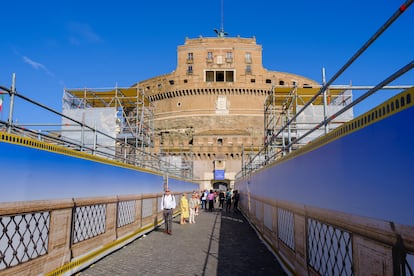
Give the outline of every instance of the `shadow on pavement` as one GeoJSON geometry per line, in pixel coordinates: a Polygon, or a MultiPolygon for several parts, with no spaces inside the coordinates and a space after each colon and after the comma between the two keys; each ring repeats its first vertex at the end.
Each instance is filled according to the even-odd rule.
{"type": "Polygon", "coordinates": [[[217,275],[287,275],[279,264],[276,258],[268,249],[261,239],[257,235],[255,231],[250,225],[243,215],[238,211],[219,211],[221,216],[221,224],[219,238],[219,245],[218,260],[217,275]]]}

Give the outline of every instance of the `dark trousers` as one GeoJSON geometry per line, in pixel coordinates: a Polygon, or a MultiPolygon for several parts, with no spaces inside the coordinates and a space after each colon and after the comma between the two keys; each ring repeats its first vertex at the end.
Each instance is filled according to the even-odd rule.
{"type": "Polygon", "coordinates": [[[213,211],[214,204],[214,200],[209,200],[209,211],[213,211]]]}
{"type": "Polygon", "coordinates": [[[231,200],[226,200],[226,211],[230,211],[231,207],[231,200]]]}
{"type": "Polygon", "coordinates": [[[165,231],[170,232],[172,231],[172,218],[173,210],[171,209],[167,210],[163,210],[163,214],[165,225],[165,231]]]}
{"type": "Polygon", "coordinates": [[[224,203],[224,199],[225,198],[219,200],[219,208],[223,208],[224,203]]]}
{"type": "Polygon", "coordinates": [[[233,208],[234,210],[238,210],[238,200],[235,200],[234,203],[234,207],[233,208]]]}

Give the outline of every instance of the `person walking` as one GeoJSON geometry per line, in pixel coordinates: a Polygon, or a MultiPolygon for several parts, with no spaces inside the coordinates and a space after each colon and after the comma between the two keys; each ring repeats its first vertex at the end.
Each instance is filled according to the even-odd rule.
{"type": "Polygon", "coordinates": [[[232,198],[231,192],[228,190],[226,194],[226,211],[230,211],[231,208],[232,198]]]}
{"type": "Polygon", "coordinates": [[[225,195],[223,190],[220,190],[219,195],[219,208],[222,209],[223,209],[224,205],[225,195]]]}
{"type": "Polygon", "coordinates": [[[171,194],[171,191],[167,188],[162,198],[161,203],[161,209],[163,212],[163,214],[165,226],[164,232],[167,234],[172,235],[172,221],[173,209],[177,207],[176,206],[175,196],[171,194]]]}
{"type": "Polygon", "coordinates": [[[188,201],[186,195],[186,193],[183,193],[180,201],[181,215],[180,224],[186,224],[186,220],[189,216],[189,206],[188,201]]]}
{"type": "Polygon", "coordinates": [[[189,222],[190,224],[195,223],[195,220],[196,208],[198,204],[198,201],[196,193],[193,193],[191,199],[189,201],[189,222]]]}
{"type": "Polygon", "coordinates": [[[195,191],[196,201],[197,203],[195,209],[195,215],[198,216],[199,214],[199,210],[201,201],[200,198],[200,194],[199,194],[196,192],[195,191]]]}
{"type": "Polygon", "coordinates": [[[208,196],[207,190],[203,190],[205,191],[202,191],[201,196],[201,206],[202,204],[201,208],[203,209],[207,209],[207,194],[208,196]]]}
{"type": "Polygon", "coordinates": [[[240,197],[240,196],[237,190],[235,190],[234,193],[233,198],[234,202],[233,209],[234,211],[238,211],[238,205],[240,197]]]}
{"type": "Polygon", "coordinates": [[[211,212],[213,211],[214,205],[215,195],[213,191],[214,190],[210,190],[210,192],[207,197],[208,197],[209,207],[208,211],[209,210],[211,212]]]}

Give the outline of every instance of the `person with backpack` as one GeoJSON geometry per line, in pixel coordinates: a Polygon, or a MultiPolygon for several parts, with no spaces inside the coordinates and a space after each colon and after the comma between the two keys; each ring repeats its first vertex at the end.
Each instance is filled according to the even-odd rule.
{"type": "Polygon", "coordinates": [[[223,209],[224,205],[225,195],[223,190],[220,190],[219,195],[219,208],[223,209]]]}

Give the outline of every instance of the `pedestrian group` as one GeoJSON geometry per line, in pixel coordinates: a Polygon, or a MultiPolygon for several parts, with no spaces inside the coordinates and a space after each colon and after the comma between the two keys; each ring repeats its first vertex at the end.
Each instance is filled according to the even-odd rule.
{"type": "MultiPolygon", "coordinates": [[[[212,212],[215,210],[214,206],[218,203],[218,210],[223,210],[230,211],[233,203],[233,210],[238,212],[238,205],[240,196],[237,190],[231,191],[229,190],[225,191],[221,190],[219,191],[207,190],[207,189],[199,193],[194,191],[188,201],[187,194],[183,193],[180,200],[180,209],[181,213],[180,220],[180,224],[184,224],[188,223],[192,224],[196,223],[195,218],[199,213],[199,208],[206,210],[204,211],[212,212]]],[[[160,207],[163,212],[163,216],[165,224],[164,232],[167,234],[172,235],[172,227],[173,211],[176,207],[176,201],[175,197],[167,187],[162,198],[160,207]]]]}

